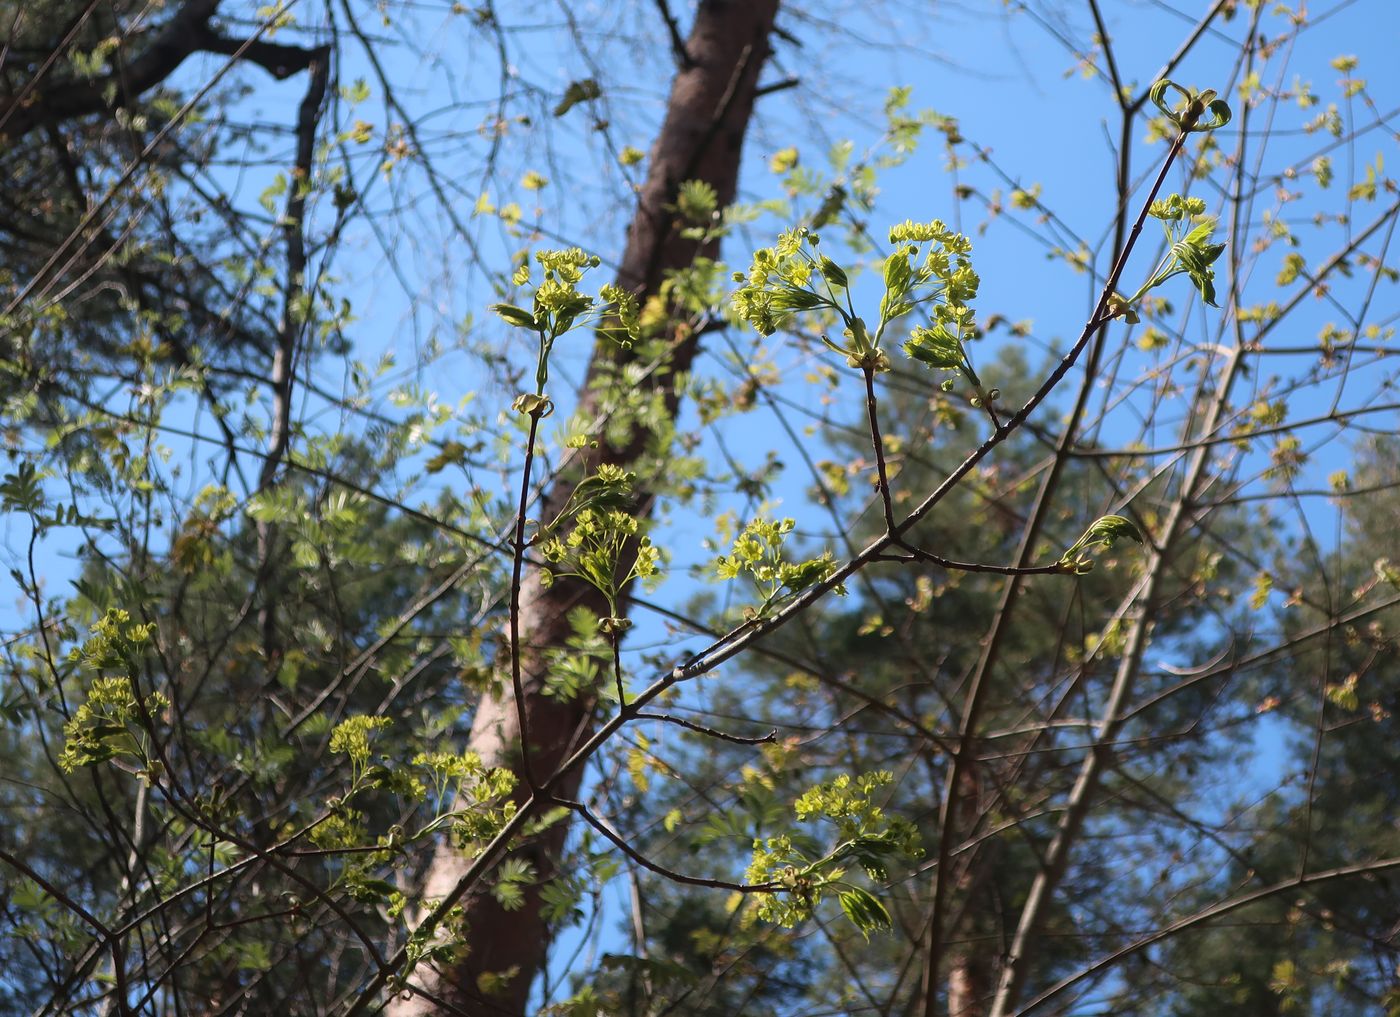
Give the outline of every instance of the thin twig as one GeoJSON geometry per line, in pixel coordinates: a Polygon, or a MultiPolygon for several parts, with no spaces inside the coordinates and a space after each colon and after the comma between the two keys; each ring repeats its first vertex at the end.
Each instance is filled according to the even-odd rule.
{"type": "Polygon", "coordinates": [[[681,884],[746,893],[773,893],[782,889],[782,884],[775,882],[748,884],[710,878],[690,876],[670,870],[649,859],[631,846],[625,838],[600,817],[594,815],[584,803],[553,797],[552,802],[577,813],[591,826],[617,847],[625,856],[640,866],[667,879],[681,884]]]}
{"type": "Polygon", "coordinates": [[[876,461],[879,493],[881,500],[886,534],[894,535],[895,525],[891,494],[888,480],[883,441],[878,423],[877,402],[874,387],[874,368],[866,365],[863,369],[866,393],[866,402],[869,428],[876,461]]]}
{"type": "Polygon", "coordinates": [[[544,411],[540,406],[529,411],[529,423],[514,533],[512,557],[512,573],[509,603],[509,627],[511,675],[514,704],[519,728],[523,775],[527,786],[533,793],[538,787],[532,765],[532,749],[529,736],[527,707],[522,672],[522,657],[520,639],[520,599],[525,558],[525,529],[531,479],[539,422],[544,411]]]}
{"type": "Polygon", "coordinates": [[[683,70],[692,67],[694,62],[688,51],[677,21],[670,9],[667,0],[654,0],[657,9],[664,22],[668,32],[672,51],[678,66],[683,70]]]}
{"type": "Polygon", "coordinates": [[[639,712],[633,715],[638,719],[649,719],[676,725],[706,736],[742,745],[753,745],[777,742],[777,728],[771,729],[766,735],[751,737],[736,735],[670,715],[645,712],[639,712]]]}

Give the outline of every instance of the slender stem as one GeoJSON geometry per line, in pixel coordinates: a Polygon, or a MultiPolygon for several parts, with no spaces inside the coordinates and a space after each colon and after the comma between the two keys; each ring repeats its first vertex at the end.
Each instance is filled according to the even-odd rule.
{"type": "Polygon", "coordinates": [[[104,941],[115,944],[118,937],[100,920],[55,884],[46,879],[42,874],[19,858],[0,848],[0,861],[6,864],[37,885],[54,900],[80,919],[101,936],[104,941]]]}
{"type": "MultiPolygon", "coordinates": [[[[608,633],[612,656],[612,667],[619,710],[626,706],[626,699],[620,655],[620,645],[621,633],[612,627],[608,633]]],[[[618,611],[615,604],[610,604],[610,615],[616,619],[618,611]]]]}
{"type": "MultiPolygon", "coordinates": [[[[1082,828],[1104,769],[1111,764],[1111,744],[1124,724],[1128,699],[1149,641],[1169,559],[1181,531],[1190,523],[1192,503],[1208,462],[1208,450],[1202,446],[1190,455],[1177,497],[1166,514],[1157,538],[1149,541],[1144,585],[1129,624],[1124,646],[1093,745],[1084,758],[1060,820],[1023,905],[990,1010],[990,1017],[1006,1017],[1026,980],[1031,938],[1047,902],[1057,888],[1069,863],[1070,853],[1082,828]]],[[[1245,357],[1241,342],[1229,355],[1214,392],[1209,395],[1202,432],[1214,432],[1225,414],[1230,391],[1245,357]]],[[[1238,220],[1232,230],[1232,239],[1239,239],[1238,220]]],[[[1207,400],[1204,380],[1200,400],[1207,400]]],[[[1237,242],[1231,245],[1234,256],[1238,256],[1237,242]]],[[[1242,131],[1240,145],[1247,135],[1242,131]]],[[[1174,149],[1179,149],[1183,134],[1174,149]]]]}
{"type": "Polygon", "coordinates": [[[1089,5],[1096,28],[1109,73],[1109,78],[1115,93],[1115,98],[1121,108],[1127,100],[1124,94],[1124,87],[1116,61],[1109,33],[1105,23],[1097,0],[1088,0],[1089,5]]]}
{"type": "Polygon", "coordinates": [[[1041,566],[1012,566],[970,562],[962,562],[946,558],[913,545],[902,539],[896,539],[893,544],[907,553],[901,554],[882,554],[875,556],[875,560],[899,562],[926,561],[948,570],[1021,576],[1030,575],[1065,575],[1070,571],[1057,563],[1041,566]]]}
{"type": "MultiPolygon", "coordinates": [[[[420,938],[430,936],[447,914],[476,882],[500,861],[510,843],[539,809],[540,798],[530,796],[475,858],[450,892],[440,899],[424,917],[415,930],[415,936],[420,938]]],[[[378,1013],[380,1003],[379,992],[391,980],[406,981],[410,971],[403,969],[409,958],[410,944],[405,944],[383,963],[377,965],[376,973],[359,993],[356,1000],[345,1013],[343,1017],[356,1017],[373,1005],[378,1013]]]]}
{"type": "Polygon", "coordinates": [[[874,386],[874,368],[866,365],[863,369],[866,392],[866,403],[869,426],[877,468],[878,484],[887,535],[893,535],[896,527],[888,478],[882,437],[878,423],[877,402],[874,386]]]}
{"type": "Polygon", "coordinates": [[[693,61],[686,46],[685,41],[680,31],[678,23],[666,0],[654,0],[659,13],[665,23],[668,33],[673,54],[679,67],[683,69],[687,69],[693,66],[693,61]]]}
{"type": "Polygon", "coordinates": [[[553,802],[579,814],[582,819],[600,833],[625,855],[639,866],[677,883],[745,893],[773,893],[783,888],[781,883],[775,882],[748,884],[710,878],[689,876],[668,869],[651,860],[637,850],[618,832],[581,802],[557,798],[553,802]]]}
{"type": "Polygon", "coordinates": [[[667,714],[639,712],[633,715],[638,719],[648,719],[673,724],[706,736],[738,744],[751,745],[775,743],[777,739],[776,728],[761,736],[749,737],[736,735],[667,714]]]}
{"type": "Polygon", "coordinates": [[[537,406],[529,411],[529,424],[512,549],[512,574],[509,603],[510,660],[513,697],[519,730],[523,774],[528,788],[533,792],[538,788],[532,764],[525,691],[522,673],[522,658],[520,642],[520,598],[525,557],[525,529],[536,438],[543,408],[537,406]]]}

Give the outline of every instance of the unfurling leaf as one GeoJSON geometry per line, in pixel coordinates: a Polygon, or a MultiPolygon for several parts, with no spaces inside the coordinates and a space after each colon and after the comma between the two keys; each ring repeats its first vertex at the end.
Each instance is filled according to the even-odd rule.
{"type": "Polygon", "coordinates": [[[888,911],[880,901],[867,891],[856,886],[841,892],[838,899],[844,913],[867,940],[871,931],[884,931],[892,928],[892,921],[888,911]]]}
{"type": "Polygon", "coordinates": [[[553,117],[561,117],[571,110],[575,106],[583,102],[599,98],[603,92],[597,80],[590,78],[571,82],[567,87],[560,101],[555,106],[552,111],[553,117]]]}
{"type": "Polygon", "coordinates": [[[1140,318],[1135,308],[1124,297],[1115,293],[1108,300],[1105,314],[1108,319],[1122,317],[1125,323],[1130,325],[1140,323],[1140,318]]]}
{"type": "Polygon", "coordinates": [[[770,171],[777,174],[787,173],[798,165],[799,159],[798,149],[794,147],[790,147],[779,150],[771,158],[769,164],[770,171]]]}
{"type": "Polygon", "coordinates": [[[522,393],[512,402],[512,407],[516,412],[539,416],[541,418],[549,416],[553,410],[553,403],[548,397],[531,393],[522,393]]]}
{"type": "Polygon", "coordinates": [[[708,224],[718,211],[719,205],[718,194],[714,187],[706,181],[697,179],[683,181],[679,186],[676,202],[676,208],[686,220],[699,225],[708,224]]]}
{"type": "Polygon", "coordinates": [[[454,440],[450,440],[444,443],[440,451],[425,463],[424,468],[428,474],[437,474],[449,466],[458,465],[465,462],[468,450],[465,445],[454,440]]]}
{"type": "Polygon", "coordinates": [[[903,347],[908,356],[932,368],[944,370],[957,370],[962,367],[964,355],[961,344],[942,324],[930,328],[924,327],[915,328],[903,347]]]}
{"type": "Polygon", "coordinates": [[[1212,88],[1201,92],[1183,87],[1167,79],[1159,79],[1149,91],[1150,100],[1184,133],[1212,131],[1228,125],[1232,117],[1232,111],[1224,100],[1217,98],[1217,94],[1212,88]],[[1179,102],[1169,103],[1166,97],[1169,90],[1180,96],[1179,102]]]}
{"type": "Polygon", "coordinates": [[[848,279],[846,274],[830,257],[822,255],[819,264],[821,273],[824,279],[833,286],[844,288],[848,287],[848,279]]]}
{"type": "Polygon", "coordinates": [[[490,308],[511,325],[538,331],[539,327],[534,315],[522,308],[513,305],[502,303],[492,304],[490,308]]]}
{"type": "Polygon", "coordinates": [[[1114,540],[1126,537],[1138,543],[1143,543],[1142,533],[1135,523],[1125,517],[1116,515],[1110,515],[1098,518],[1086,532],[1085,537],[1093,539],[1090,541],[1110,545],[1114,540]]]}
{"type": "Polygon", "coordinates": [[[1088,553],[1092,548],[1110,548],[1116,540],[1127,538],[1139,543],[1144,543],[1143,535],[1135,523],[1123,516],[1109,515],[1098,518],[1056,563],[1061,571],[1077,574],[1084,574],[1092,570],[1094,564],[1088,553]]]}

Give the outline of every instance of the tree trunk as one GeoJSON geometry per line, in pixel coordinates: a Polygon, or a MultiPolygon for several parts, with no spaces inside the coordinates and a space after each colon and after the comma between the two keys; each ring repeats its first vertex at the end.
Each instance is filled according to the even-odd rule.
{"type": "MultiPolygon", "coordinates": [[[[993,987],[992,972],[995,950],[979,936],[991,915],[991,896],[987,885],[995,867],[992,857],[994,845],[982,845],[971,849],[966,859],[958,863],[954,893],[962,919],[949,929],[950,948],[948,954],[947,1017],[985,1017],[993,987]]],[[[960,774],[954,806],[956,821],[953,831],[959,837],[974,837],[982,820],[982,764],[974,760],[960,774]]]]}
{"type": "Polygon", "coordinates": [[[982,1017],[986,1012],[986,1003],[991,994],[992,983],[987,956],[978,954],[976,946],[955,950],[950,953],[948,984],[948,1017],[982,1017]]]}
{"type": "MultiPolygon", "coordinates": [[[[770,52],[768,41],[779,0],[702,0],[685,47],[686,57],[674,80],[663,125],[651,153],[649,170],[629,230],[618,281],[643,299],[657,292],[667,271],[689,265],[697,256],[716,256],[716,247],[681,238],[672,210],[678,184],[695,178],[715,188],[721,205],[734,200],[743,140],[756,98],[758,76],[770,52]]],[[[542,914],[539,893],[529,890],[523,907],[507,913],[478,886],[464,900],[467,955],[451,969],[420,970],[414,979],[433,996],[468,1014],[523,1014],[531,983],[543,963],[551,931],[542,914]],[[480,988],[485,975],[510,976],[489,995],[480,988]]],[[[520,647],[533,776],[543,783],[592,730],[596,704],[586,700],[563,701],[543,696],[547,650],[562,646],[572,633],[567,612],[582,603],[601,615],[607,612],[598,593],[578,582],[561,580],[546,588],[533,575],[524,581],[520,604],[520,647]]],[[[468,746],[488,765],[521,770],[519,714],[509,685],[483,700],[476,713],[468,746]]],[[[446,841],[438,843],[425,880],[425,898],[445,897],[461,880],[469,862],[446,841]]],[[[679,401],[672,380],[675,373],[687,370],[697,352],[698,335],[681,325],[670,330],[669,372],[655,372],[673,418],[679,401]]],[[[552,876],[568,830],[561,822],[517,848],[514,855],[531,863],[540,884],[552,876]]],[[[604,446],[592,453],[590,468],[604,461],[628,467],[642,456],[644,435],[619,447],[604,446]]],[[[425,996],[409,992],[388,1007],[389,1017],[411,1017],[446,1012],[425,996]]],[[[551,519],[568,498],[573,479],[547,490],[537,516],[551,519]]],[[[575,796],[582,774],[577,767],[550,788],[560,798],[575,796]]],[[[592,418],[602,410],[596,390],[588,389],[579,399],[583,417],[592,418]]],[[[590,379],[607,358],[626,357],[600,342],[595,347],[590,379]]],[[[650,511],[651,494],[641,490],[635,510],[641,515],[650,511]]],[[[522,800],[530,793],[522,773],[519,790],[522,800]]]]}

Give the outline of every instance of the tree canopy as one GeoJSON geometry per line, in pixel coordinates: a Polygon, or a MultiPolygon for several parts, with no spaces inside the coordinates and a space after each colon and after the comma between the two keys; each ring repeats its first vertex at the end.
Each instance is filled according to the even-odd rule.
{"type": "Polygon", "coordinates": [[[0,1012],[20,1014],[647,1015],[1400,1014],[1399,501],[1394,234],[1400,202],[1385,163],[1399,130],[1389,0],[1080,1],[849,6],[777,0],[562,4],[39,0],[0,13],[0,347],[7,602],[0,709],[0,1012]]]}

